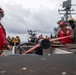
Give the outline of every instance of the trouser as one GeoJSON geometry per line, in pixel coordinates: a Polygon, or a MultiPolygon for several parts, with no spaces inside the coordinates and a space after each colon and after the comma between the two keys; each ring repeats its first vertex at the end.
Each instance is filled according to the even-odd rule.
{"type": "Polygon", "coordinates": [[[3,50],[0,50],[0,56],[3,52],[3,50]]]}
{"type": "Polygon", "coordinates": [[[40,47],[39,46],[36,50],[35,54],[42,55],[43,55],[43,49],[40,47]]]}

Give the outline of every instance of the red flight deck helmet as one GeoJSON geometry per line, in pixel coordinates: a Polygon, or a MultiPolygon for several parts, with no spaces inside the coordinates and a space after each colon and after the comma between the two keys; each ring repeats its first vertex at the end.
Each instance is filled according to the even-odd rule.
{"type": "Polygon", "coordinates": [[[59,26],[62,27],[63,26],[67,26],[66,22],[62,21],[63,22],[60,22],[59,26]]]}

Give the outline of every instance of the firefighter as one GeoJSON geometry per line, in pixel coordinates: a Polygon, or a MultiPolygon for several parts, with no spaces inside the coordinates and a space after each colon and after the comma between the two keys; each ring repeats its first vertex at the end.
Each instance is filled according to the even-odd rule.
{"type": "Polygon", "coordinates": [[[2,8],[0,8],[0,56],[3,56],[4,55],[3,51],[5,46],[6,46],[6,32],[2,24],[1,25],[1,21],[4,16],[4,12],[2,8]]]}
{"type": "Polygon", "coordinates": [[[15,38],[13,36],[11,40],[12,46],[16,45],[15,44],[15,38]]]}
{"type": "MultiPolygon", "coordinates": [[[[69,28],[67,28],[67,26],[66,22],[60,22],[59,27],[60,25],[60,30],[58,32],[58,37],[71,36],[71,29],[69,28]]],[[[63,43],[72,43],[72,41],[70,37],[67,38],[61,39],[60,38],[60,42],[63,43]]]]}

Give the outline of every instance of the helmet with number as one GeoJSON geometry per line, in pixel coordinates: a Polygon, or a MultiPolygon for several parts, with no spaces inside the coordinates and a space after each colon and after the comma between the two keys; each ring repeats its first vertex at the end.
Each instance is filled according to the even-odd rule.
{"type": "Polygon", "coordinates": [[[4,17],[4,12],[2,8],[0,8],[0,16],[3,17],[4,17]]]}

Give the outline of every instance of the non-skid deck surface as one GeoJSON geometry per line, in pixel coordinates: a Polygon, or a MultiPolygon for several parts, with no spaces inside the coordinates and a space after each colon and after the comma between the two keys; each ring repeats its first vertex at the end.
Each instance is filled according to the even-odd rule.
{"type": "Polygon", "coordinates": [[[66,54],[60,55],[53,54],[53,55],[48,56],[46,55],[42,56],[34,55],[14,55],[2,57],[0,57],[0,75],[76,75],[76,55],[74,54],[68,54],[64,55],[66,54]]]}

